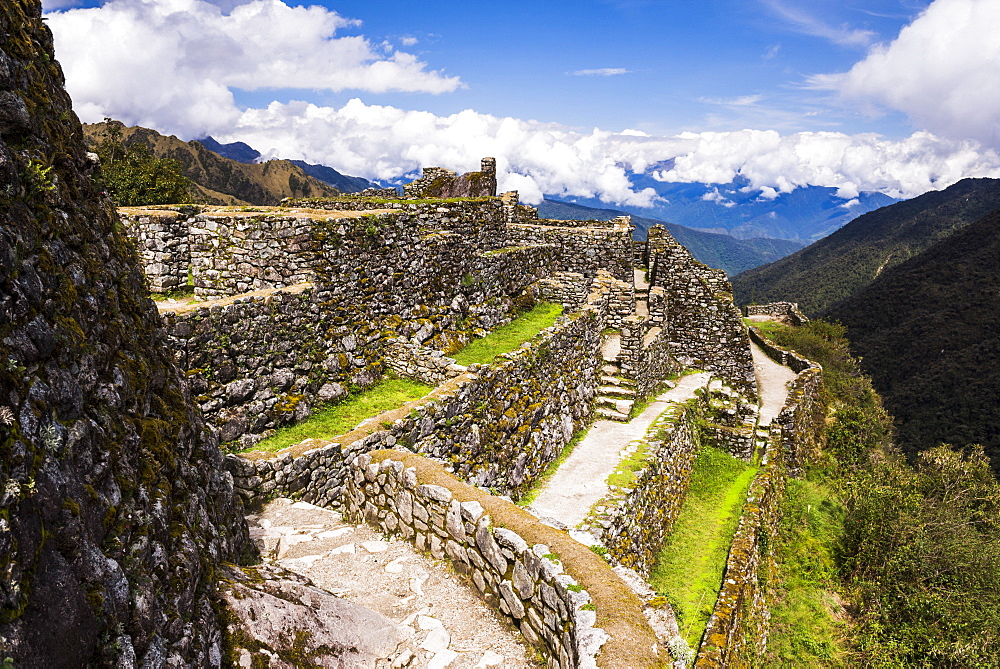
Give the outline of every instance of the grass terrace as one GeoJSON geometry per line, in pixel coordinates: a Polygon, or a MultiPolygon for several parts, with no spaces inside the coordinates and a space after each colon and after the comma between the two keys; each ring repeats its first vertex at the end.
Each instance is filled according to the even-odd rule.
{"type": "Polygon", "coordinates": [[[296,425],[278,429],[273,435],[253,446],[249,451],[260,451],[275,452],[309,438],[328,439],[350,431],[363,421],[399,407],[408,402],[421,398],[434,390],[431,386],[406,379],[386,378],[375,385],[334,404],[318,410],[306,420],[296,425]]]}
{"type": "Polygon", "coordinates": [[[713,447],[703,446],[695,459],[689,492],[672,531],[658,557],[649,581],[659,594],[666,596],[677,614],[681,634],[692,648],[697,648],[716,601],[721,584],[729,550],[749,487],[757,470],[754,466],[713,447]]]}
{"type": "Polygon", "coordinates": [[[563,311],[562,305],[539,301],[530,311],[524,313],[510,323],[497,329],[484,337],[474,340],[453,356],[458,364],[467,366],[474,363],[489,364],[499,355],[510,352],[534,337],[542,330],[553,325],[563,311]]]}

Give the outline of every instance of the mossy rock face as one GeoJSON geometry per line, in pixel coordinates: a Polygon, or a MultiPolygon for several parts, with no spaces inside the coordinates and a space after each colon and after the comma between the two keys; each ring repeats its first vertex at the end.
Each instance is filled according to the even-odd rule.
{"type": "Polygon", "coordinates": [[[222,633],[212,606],[215,560],[237,558],[250,544],[240,507],[227,483],[216,475],[222,456],[189,398],[165,341],[155,309],[147,295],[135,248],[99,185],[52,50],[52,39],[35,2],[13,0],[0,4],[0,106],[0,184],[0,284],[0,409],[5,409],[0,438],[0,560],[0,657],[11,657],[15,666],[108,666],[133,653],[137,662],[211,666],[211,649],[222,633]]]}

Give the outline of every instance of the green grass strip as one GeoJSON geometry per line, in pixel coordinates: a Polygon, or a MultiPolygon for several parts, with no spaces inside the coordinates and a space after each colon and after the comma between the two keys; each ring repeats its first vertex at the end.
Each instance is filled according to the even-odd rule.
{"type": "Polygon", "coordinates": [[[822,480],[789,479],[784,501],[779,535],[775,547],[779,569],[777,597],[773,607],[765,666],[828,667],[852,667],[847,648],[847,615],[835,590],[838,581],[835,548],[839,543],[845,510],[834,488],[822,480]]]}
{"type": "Polygon", "coordinates": [[[486,336],[471,342],[454,356],[458,364],[467,366],[474,363],[487,364],[492,362],[496,356],[513,350],[534,337],[542,330],[553,325],[563,310],[561,305],[544,302],[539,302],[529,311],[521,315],[510,323],[497,329],[486,336]]]}
{"type": "Polygon", "coordinates": [[[650,578],[651,585],[670,601],[677,615],[682,637],[696,650],[715,604],[721,584],[729,549],[749,487],[756,472],[756,467],[715,448],[706,446],[699,451],[694,463],[691,486],[676,523],[661,552],[650,578]]]}
{"type": "Polygon", "coordinates": [[[349,432],[364,420],[399,407],[407,402],[421,398],[433,390],[432,386],[405,379],[388,378],[361,392],[351,396],[336,404],[319,409],[306,420],[298,424],[276,430],[275,434],[260,442],[249,450],[264,451],[277,451],[309,438],[328,439],[349,432]]]}

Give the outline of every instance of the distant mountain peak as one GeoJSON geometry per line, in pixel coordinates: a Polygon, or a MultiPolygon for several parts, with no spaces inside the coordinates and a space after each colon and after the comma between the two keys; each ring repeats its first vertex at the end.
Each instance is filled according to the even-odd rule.
{"type": "Polygon", "coordinates": [[[205,148],[223,157],[243,163],[248,164],[256,163],[260,159],[262,154],[245,143],[241,142],[234,142],[223,145],[209,135],[201,139],[195,140],[202,144],[205,148]]]}

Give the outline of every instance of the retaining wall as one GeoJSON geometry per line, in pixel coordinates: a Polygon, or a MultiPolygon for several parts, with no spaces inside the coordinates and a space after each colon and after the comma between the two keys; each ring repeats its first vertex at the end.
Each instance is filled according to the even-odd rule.
{"type": "Polygon", "coordinates": [[[559,453],[575,432],[589,420],[597,385],[600,343],[600,314],[595,308],[560,319],[532,341],[490,365],[471,365],[468,372],[446,382],[424,401],[410,404],[390,416],[377,418],[378,423],[328,441],[318,441],[287,454],[254,454],[226,457],[227,468],[233,473],[237,489],[248,503],[272,493],[301,495],[306,501],[327,506],[338,504],[344,477],[343,469],[348,455],[397,446],[448,461],[463,480],[515,497],[528,488],[559,453]]]}
{"type": "Polygon", "coordinates": [[[787,476],[799,473],[804,462],[822,446],[824,415],[819,395],[822,378],[822,367],[790,352],[783,351],[752,331],[753,338],[772,357],[786,359],[804,367],[791,384],[788,398],[780,414],[773,422],[761,469],[752,483],[729,554],[722,588],[706,629],[695,666],[704,667],[750,666],[758,662],[766,650],[770,614],[769,609],[775,583],[776,567],[772,548],[777,536],[787,476]]]}
{"type": "Polygon", "coordinates": [[[356,522],[363,520],[387,533],[399,535],[438,559],[447,559],[462,577],[469,579],[488,604],[498,609],[546,658],[549,667],[659,666],[655,636],[643,617],[641,602],[614,574],[608,565],[562,533],[546,527],[524,511],[458,481],[434,462],[392,451],[358,456],[351,464],[344,497],[346,517],[356,522]],[[612,636],[596,625],[599,615],[612,626],[612,636]]]}
{"type": "Polygon", "coordinates": [[[799,326],[809,322],[809,318],[804,315],[799,309],[797,303],[785,302],[775,302],[764,305],[747,305],[746,310],[747,316],[764,315],[786,320],[791,324],[795,326],[799,326]]]}
{"type": "Polygon", "coordinates": [[[605,501],[585,523],[584,527],[600,539],[614,562],[633,569],[645,577],[649,576],[657,557],[679,513],[689,487],[692,467],[700,442],[696,426],[696,400],[669,408],[654,422],[640,443],[645,450],[645,469],[638,473],[633,486],[619,490],[605,501]]]}
{"type": "Polygon", "coordinates": [[[604,269],[617,279],[632,283],[631,223],[629,217],[620,217],[607,222],[593,221],[558,221],[540,220],[523,223],[513,223],[508,226],[508,243],[512,245],[548,245],[555,249],[555,269],[580,273],[593,278],[599,269],[604,269]]]}

